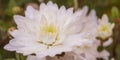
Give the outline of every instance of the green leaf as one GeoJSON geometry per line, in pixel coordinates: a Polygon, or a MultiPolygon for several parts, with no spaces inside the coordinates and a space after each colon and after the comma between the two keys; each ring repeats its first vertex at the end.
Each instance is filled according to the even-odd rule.
{"type": "Polygon", "coordinates": [[[26,56],[24,56],[21,54],[16,53],[16,60],[26,60],[26,56]]]}

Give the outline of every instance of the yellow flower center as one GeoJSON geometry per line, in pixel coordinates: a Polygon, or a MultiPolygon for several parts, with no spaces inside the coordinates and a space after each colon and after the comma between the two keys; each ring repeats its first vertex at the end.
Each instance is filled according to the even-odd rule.
{"type": "Polygon", "coordinates": [[[49,36],[53,36],[57,34],[57,30],[55,26],[52,24],[48,25],[46,25],[42,27],[42,34],[45,34],[49,36]]]}
{"type": "Polygon", "coordinates": [[[100,31],[103,32],[109,32],[109,27],[105,25],[103,25],[100,27],[100,31]]]}
{"type": "Polygon", "coordinates": [[[50,37],[51,40],[51,37],[56,37],[54,38],[53,39],[50,43],[44,42],[45,41],[41,39],[39,40],[38,41],[38,42],[48,46],[49,48],[49,46],[53,46],[55,44],[59,37],[58,38],[59,34],[58,33],[59,31],[56,27],[55,25],[51,24],[49,25],[45,25],[41,27],[41,33],[39,34],[44,35],[46,35],[48,37],[48,41],[50,37]]]}

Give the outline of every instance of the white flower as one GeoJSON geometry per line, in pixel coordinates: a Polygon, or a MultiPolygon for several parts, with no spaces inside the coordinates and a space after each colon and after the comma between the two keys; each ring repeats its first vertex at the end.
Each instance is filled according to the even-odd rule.
{"type": "Polygon", "coordinates": [[[4,47],[6,50],[15,51],[18,53],[21,53],[25,55],[35,54],[39,57],[51,56],[52,57],[56,55],[57,54],[61,54],[63,52],[67,52],[72,51],[72,47],[76,46],[77,45],[81,45],[85,43],[90,43],[90,40],[86,39],[83,39],[84,34],[81,34],[79,33],[82,27],[80,26],[82,25],[80,20],[76,18],[78,18],[81,15],[83,11],[82,10],[80,14],[74,13],[73,12],[73,8],[66,9],[64,6],[60,7],[60,10],[57,5],[52,3],[53,2],[49,2],[46,4],[42,3],[40,6],[39,12],[38,10],[36,10],[30,6],[28,6],[26,11],[25,12],[25,17],[16,15],[14,17],[18,29],[11,32],[10,32],[11,34],[14,38],[11,40],[10,40],[9,44],[8,44],[4,47]]]}
{"type": "Polygon", "coordinates": [[[112,35],[112,31],[114,27],[114,23],[110,24],[112,23],[109,23],[107,15],[103,15],[102,19],[99,20],[98,25],[98,37],[103,38],[101,39],[105,39],[111,36],[112,35]]]}

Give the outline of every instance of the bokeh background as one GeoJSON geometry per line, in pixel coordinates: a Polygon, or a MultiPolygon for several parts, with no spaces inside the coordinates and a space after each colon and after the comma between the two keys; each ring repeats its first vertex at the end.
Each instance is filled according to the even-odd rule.
{"type": "MultiPolygon", "coordinates": [[[[75,7],[75,9],[80,8],[84,7],[82,6],[88,6],[89,8],[89,12],[91,9],[95,9],[96,11],[97,16],[100,18],[101,18],[103,14],[107,14],[109,18],[109,21],[115,23],[115,27],[113,31],[114,31],[113,35],[113,39],[114,39],[112,44],[109,46],[105,48],[110,52],[111,55],[110,58],[115,58],[115,60],[120,60],[120,33],[119,34],[120,28],[120,11],[119,13],[120,9],[120,0],[52,0],[53,2],[58,4],[58,6],[62,6],[63,5],[67,7],[67,8],[71,7],[75,7]]],[[[22,55],[18,55],[14,53],[16,52],[10,52],[3,49],[4,45],[7,44],[12,37],[9,35],[9,31],[12,30],[14,30],[16,25],[13,19],[13,15],[23,15],[24,17],[24,13],[26,6],[30,5],[34,7],[36,9],[38,9],[40,4],[40,3],[45,2],[45,3],[49,1],[50,0],[0,0],[0,60],[17,60],[17,58],[22,57],[22,55]]],[[[20,59],[23,60],[24,60],[24,58],[20,59]]],[[[98,59],[101,60],[103,59],[98,59]]]]}

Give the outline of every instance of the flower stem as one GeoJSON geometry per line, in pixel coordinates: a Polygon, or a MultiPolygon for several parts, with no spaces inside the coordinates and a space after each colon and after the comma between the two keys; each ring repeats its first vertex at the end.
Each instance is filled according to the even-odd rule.
{"type": "Polygon", "coordinates": [[[20,60],[20,58],[19,54],[16,53],[16,60],[20,60]]]}
{"type": "Polygon", "coordinates": [[[78,0],[74,0],[74,9],[77,10],[78,8],[78,0]]]}
{"type": "MultiPolygon", "coordinates": [[[[119,34],[119,23],[117,22],[115,22],[114,34],[114,38],[113,45],[112,57],[116,58],[116,48],[118,44],[119,34]]],[[[119,19],[116,19],[116,21],[119,21],[119,19]]]]}
{"type": "Polygon", "coordinates": [[[26,57],[20,54],[17,54],[16,52],[16,60],[26,60],[26,57]]]}

